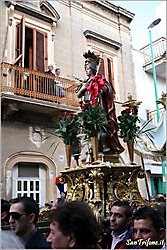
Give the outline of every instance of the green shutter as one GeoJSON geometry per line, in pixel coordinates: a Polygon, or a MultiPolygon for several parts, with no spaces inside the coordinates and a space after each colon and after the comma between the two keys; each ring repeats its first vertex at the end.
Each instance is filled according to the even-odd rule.
{"type": "Polygon", "coordinates": [[[158,191],[159,195],[161,193],[163,193],[162,188],[162,178],[160,176],[158,179],[158,191]]]}
{"type": "Polygon", "coordinates": [[[154,182],[154,178],[152,177],[150,177],[151,189],[151,195],[154,196],[155,195],[154,182]]]}

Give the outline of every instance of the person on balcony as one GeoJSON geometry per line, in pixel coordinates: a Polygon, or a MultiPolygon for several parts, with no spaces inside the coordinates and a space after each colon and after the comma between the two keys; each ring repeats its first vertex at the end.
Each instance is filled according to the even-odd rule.
{"type": "MultiPolygon", "coordinates": [[[[54,92],[55,96],[64,97],[65,96],[65,92],[62,85],[61,81],[57,80],[55,80],[54,83],[54,92]]],[[[55,76],[60,78],[60,68],[56,68],[55,71],[55,76]]]]}
{"type": "Polygon", "coordinates": [[[49,65],[48,67],[48,71],[45,72],[45,74],[49,74],[48,75],[52,77],[50,79],[50,77],[45,80],[48,80],[46,81],[47,83],[47,93],[45,94],[54,95],[54,81],[53,77],[55,77],[55,74],[51,71],[53,71],[53,65],[49,65]]]}
{"type": "Polygon", "coordinates": [[[56,68],[55,71],[55,76],[60,77],[60,72],[61,74],[60,68],[56,68]]]}
{"type": "Polygon", "coordinates": [[[118,132],[118,126],[116,116],[114,100],[114,91],[112,86],[111,83],[107,82],[103,75],[99,74],[98,75],[97,69],[99,62],[100,58],[97,57],[94,53],[89,50],[89,51],[84,54],[85,59],[85,68],[86,74],[88,78],[87,79],[80,89],[78,90],[77,95],[78,98],[81,98],[81,105],[89,100],[92,105],[101,104],[103,111],[106,116],[108,120],[108,126],[105,131],[102,131],[100,135],[100,141],[101,149],[103,153],[110,154],[118,154],[123,153],[124,149],[120,143],[119,140],[117,132],[118,132]]]}

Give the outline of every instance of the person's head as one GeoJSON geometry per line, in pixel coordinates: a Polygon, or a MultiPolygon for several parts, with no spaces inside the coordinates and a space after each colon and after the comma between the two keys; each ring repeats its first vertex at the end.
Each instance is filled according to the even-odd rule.
{"type": "Polygon", "coordinates": [[[157,202],[156,201],[155,197],[153,196],[150,197],[150,202],[153,203],[157,202]]]}
{"type": "Polygon", "coordinates": [[[132,211],[133,213],[131,206],[126,202],[119,201],[115,201],[111,206],[110,211],[110,227],[114,232],[115,235],[119,235],[126,231],[131,225],[132,221],[132,211]]]}
{"type": "Polygon", "coordinates": [[[48,70],[51,71],[53,70],[53,65],[49,64],[51,65],[48,65],[48,70]]]}
{"type": "Polygon", "coordinates": [[[57,249],[57,248],[62,249],[62,248],[66,249],[71,248],[84,248],[82,249],[92,248],[96,243],[98,239],[97,230],[97,224],[96,219],[91,208],[85,203],[81,201],[68,201],[59,206],[55,209],[52,210],[49,216],[50,223],[50,227],[51,231],[47,239],[48,242],[52,243],[52,248],[57,249]]]}
{"type": "MultiPolygon", "coordinates": [[[[134,224],[134,239],[136,240],[141,239],[145,240],[149,239],[152,241],[159,241],[164,239],[165,235],[165,223],[162,217],[158,211],[154,208],[149,206],[144,206],[135,211],[134,216],[133,214],[134,224]]],[[[151,248],[152,248],[156,247],[153,245],[148,246],[151,248]]]]}
{"type": "Polygon", "coordinates": [[[9,222],[10,222],[11,230],[18,235],[23,237],[24,236],[29,235],[34,229],[38,220],[39,214],[39,206],[37,202],[33,199],[30,197],[17,197],[19,198],[12,199],[11,202],[10,212],[9,213],[10,217],[9,222]]]}
{"type": "Polygon", "coordinates": [[[60,68],[56,68],[55,71],[56,76],[58,76],[59,78],[60,74],[60,68]]]}
{"type": "Polygon", "coordinates": [[[161,202],[165,201],[164,196],[163,194],[158,194],[157,197],[157,202],[161,202]]]}
{"type": "Polygon", "coordinates": [[[9,213],[10,205],[9,201],[5,200],[6,199],[1,199],[1,225],[5,225],[9,223],[9,213]]]}

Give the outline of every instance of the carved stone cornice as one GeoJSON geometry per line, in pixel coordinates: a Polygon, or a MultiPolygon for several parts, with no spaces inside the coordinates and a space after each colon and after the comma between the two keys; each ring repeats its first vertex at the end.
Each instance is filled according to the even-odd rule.
{"type": "Polygon", "coordinates": [[[42,10],[42,8],[47,8],[50,15],[44,13],[39,9],[29,6],[31,5],[26,5],[26,4],[13,1],[5,1],[7,7],[13,6],[14,10],[16,10],[29,15],[37,18],[41,20],[45,21],[49,23],[53,23],[53,22],[57,23],[57,22],[60,18],[59,14],[57,12],[49,3],[43,2],[45,3],[41,2],[40,6],[42,10]]]}
{"type": "Polygon", "coordinates": [[[114,40],[109,38],[97,33],[90,30],[86,30],[84,33],[85,37],[91,39],[102,42],[103,43],[104,43],[113,47],[117,50],[121,48],[122,46],[122,44],[114,40]]]}

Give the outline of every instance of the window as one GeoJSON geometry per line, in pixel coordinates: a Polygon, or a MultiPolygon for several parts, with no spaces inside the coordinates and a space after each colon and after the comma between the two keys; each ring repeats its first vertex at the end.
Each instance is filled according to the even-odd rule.
{"type": "Polygon", "coordinates": [[[26,25],[24,16],[23,15],[21,22],[17,23],[16,28],[16,38],[15,59],[15,63],[13,64],[38,71],[43,72],[47,65],[47,33],[40,31],[35,28],[29,27],[26,25]]]}
{"type": "Polygon", "coordinates": [[[31,197],[37,201],[41,206],[45,204],[46,200],[46,172],[44,167],[40,164],[34,163],[20,162],[14,166],[13,177],[13,192],[12,196],[14,197],[18,197],[25,196],[31,197]]]}

